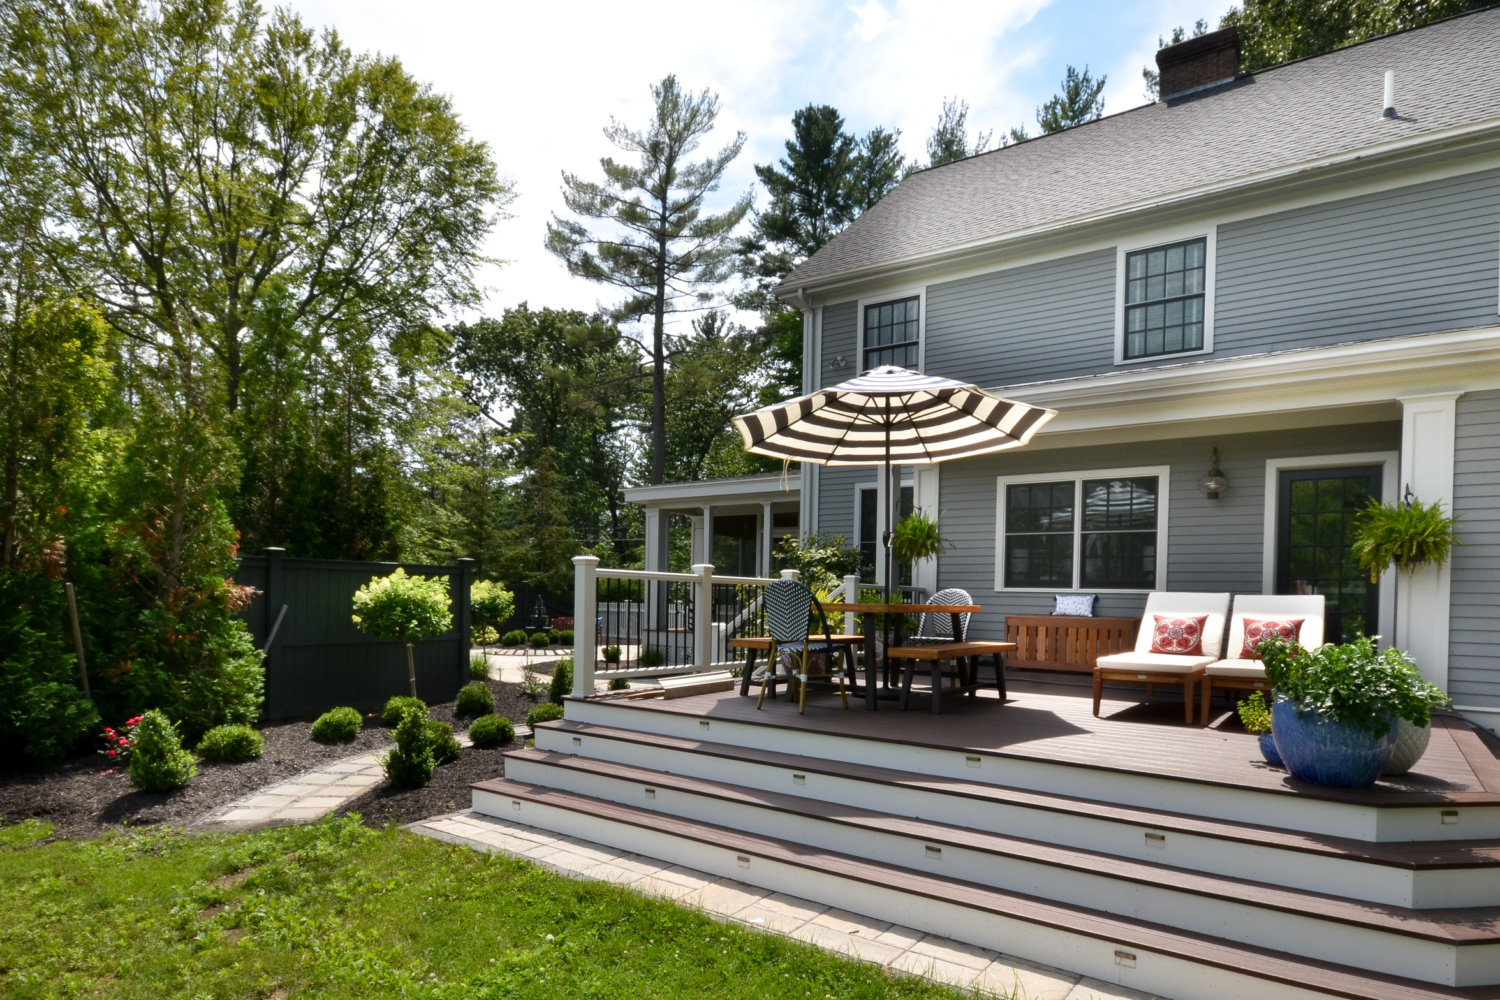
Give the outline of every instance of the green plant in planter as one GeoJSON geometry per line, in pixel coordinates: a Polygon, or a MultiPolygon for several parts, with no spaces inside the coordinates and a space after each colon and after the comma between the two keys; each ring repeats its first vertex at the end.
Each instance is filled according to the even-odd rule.
{"type": "Polygon", "coordinates": [[[1248,733],[1255,735],[1271,732],[1272,722],[1270,710],[1261,691],[1255,691],[1247,698],[1241,701],[1237,707],[1237,712],[1241,722],[1248,733]]]}
{"type": "Polygon", "coordinates": [[[452,626],[451,602],[448,576],[432,578],[406,575],[404,568],[399,567],[387,577],[374,577],[355,593],[353,623],[363,631],[376,636],[402,640],[406,647],[411,697],[417,696],[414,656],[414,642],[445,632],[452,626]]]}
{"type": "Polygon", "coordinates": [[[1268,683],[1297,708],[1299,714],[1313,710],[1329,721],[1352,725],[1375,737],[1386,735],[1397,717],[1420,727],[1428,725],[1432,708],[1445,704],[1448,698],[1440,688],[1424,680],[1410,657],[1393,648],[1378,651],[1375,638],[1366,636],[1342,645],[1329,644],[1311,652],[1279,638],[1268,638],[1259,644],[1256,652],[1264,664],[1268,683]]]}
{"type": "Polygon", "coordinates": [[[1354,521],[1354,538],[1351,549],[1362,569],[1370,573],[1371,583],[1377,583],[1381,572],[1393,564],[1401,571],[1410,572],[1425,564],[1440,566],[1447,560],[1454,545],[1463,543],[1455,536],[1456,518],[1443,514],[1440,501],[1429,504],[1414,499],[1394,504],[1371,503],[1357,514],[1354,521]]]}
{"type": "Polygon", "coordinates": [[[937,556],[952,546],[940,535],[939,524],[922,512],[914,512],[898,523],[892,533],[891,546],[893,556],[899,563],[912,563],[937,556]]]}

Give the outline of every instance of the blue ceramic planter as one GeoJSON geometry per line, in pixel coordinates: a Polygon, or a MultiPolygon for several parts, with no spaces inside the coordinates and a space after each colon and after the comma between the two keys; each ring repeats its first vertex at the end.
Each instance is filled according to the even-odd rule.
{"type": "Polygon", "coordinates": [[[1374,784],[1395,750],[1397,734],[1394,724],[1385,736],[1376,737],[1357,727],[1324,719],[1315,709],[1299,714],[1296,705],[1279,699],[1272,708],[1274,744],[1283,764],[1294,778],[1308,783],[1338,788],[1365,788],[1374,784]]]}
{"type": "Polygon", "coordinates": [[[1272,732],[1259,734],[1259,747],[1266,761],[1273,766],[1283,766],[1281,758],[1277,751],[1272,732]]]}

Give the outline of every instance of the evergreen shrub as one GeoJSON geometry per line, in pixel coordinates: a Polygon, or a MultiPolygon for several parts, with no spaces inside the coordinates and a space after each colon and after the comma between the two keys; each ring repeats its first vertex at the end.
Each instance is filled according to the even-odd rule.
{"type": "Polygon", "coordinates": [[[383,724],[389,727],[398,726],[407,711],[415,709],[425,715],[428,706],[420,699],[407,696],[392,696],[387,702],[382,711],[381,718],[383,724]]]}
{"type": "Polygon", "coordinates": [[[630,686],[629,678],[624,677],[615,677],[610,679],[609,684],[609,690],[627,690],[630,686]]]}
{"type": "Polygon", "coordinates": [[[239,724],[230,724],[215,727],[209,730],[198,744],[196,752],[204,758],[225,762],[240,762],[260,757],[263,752],[264,744],[262,735],[250,726],[239,724]]]}
{"type": "Polygon", "coordinates": [[[562,706],[548,702],[537,705],[528,712],[526,722],[528,726],[534,727],[541,722],[561,719],[565,716],[562,706]]]}
{"type": "Polygon", "coordinates": [[[516,629],[506,633],[501,638],[499,643],[503,646],[512,647],[521,645],[527,642],[526,632],[522,629],[516,629]]]}
{"type": "Polygon", "coordinates": [[[571,658],[565,658],[557,661],[549,686],[549,697],[553,704],[561,705],[564,697],[572,693],[573,685],[573,662],[571,658]]]}
{"type": "Polygon", "coordinates": [[[614,664],[618,664],[622,657],[622,649],[617,645],[610,645],[605,647],[602,652],[602,658],[607,663],[614,664]]]}
{"type": "Polygon", "coordinates": [[[436,765],[432,744],[432,734],[423,710],[408,707],[401,716],[393,734],[397,745],[382,758],[382,765],[387,778],[398,787],[416,788],[423,787],[430,781],[436,765]]]}
{"type": "Polygon", "coordinates": [[[488,678],[489,674],[489,669],[487,661],[483,656],[473,656],[470,660],[469,668],[471,678],[475,680],[484,680],[488,678]]]}
{"type": "Polygon", "coordinates": [[[434,764],[440,766],[458,760],[463,748],[455,736],[451,725],[435,720],[427,720],[428,733],[434,764]]]}
{"type": "Polygon", "coordinates": [[[531,645],[535,647],[544,647],[552,644],[552,632],[545,630],[534,633],[528,640],[531,645]]]}
{"type": "Polygon", "coordinates": [[[494,712],[495,702],[494,695],[489,686],[481,681],[473,681],[460,688],[455,703],[455,714],[481,716],[494,712]]]}
{"type": "Polygon", "coordinates": [[[506,744],[514,740],[515,736],[514,726],[507,717],[491,714],[480,717],[473,722],[467,732],[475,747],[488,748],[506,744]]]}
{"type": "Polygon", "coordinates": [[[135,740],[130,757],[129,772],[132,785],[144,791],[153,792],[169,791],[185,786],[197,773],[196,763],[192,755],[181,748],[181,739],[176,726],[159,710],[153,709],[143,715],[135,730],[135,740]]]}
{"type": "Polygon", "coordinates": [[[570,629],[566,630],[558,630],[553,632],[553,640],[555,644],[568,646],[572,646],[575,640],[574,631],[570,629]]]}
{"type": "Polygon", "coordinates": [[[318,717],[311,727],[311,735],[314,740],[327,743],[352,741],[362,730],[363,720],[359,712],[351,707],[336,707],[318,717]]]}

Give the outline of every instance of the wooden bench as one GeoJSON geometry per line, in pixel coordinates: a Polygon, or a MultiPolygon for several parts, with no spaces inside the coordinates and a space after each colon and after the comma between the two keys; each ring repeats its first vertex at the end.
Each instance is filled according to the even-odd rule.
{"type": "Polygon", "coordinates": [[[1016,646],[1013,642],[971,641],[912,646],[895,646],[887,649],[888,659],[908,661],[904,664],[899,705],[902,710],[906,709],[916,661],[925,660],[931,663],[932,713],[941,714],[942,680],[944,674],[940,661],[954,660],[957,665],[956,677],[960,680],[959,686],[949,691],[975,697],[978,689],[979,657],[991,656],[996,677],[996,685],[1002,705],[1006,700],[1003,655],[1015,651],[1016,646]]]}
{"type": "MultiPolygon", "coordinates": [[[[740,690],[741,696],[748,696],[751,679],[759,653],[770,651],[772,640],[768,637],[739,637],[728,640],[728,647],[749,650],[749,655],[742,671],[740,690]]],[[[842,634],[832,634],[833,644],[854,647],[862,646],[866,640],[863,635],[842,634]]],[[[809,637],[814,644],[826,642],[824,634],[815,634],[809,637]]],[[[774,683],[770,695],[775,698],[774,683]]]]}
{"type": "Polygon", "coordinates": [[[1006,615],[1005,640],[1016,644],[1017,652],[1006,664],[1013,668],[1092,673],[1100,656],[1133,651],[1140,622],[1139,618],[1082,617],[1041,615],[1006,615]]]}

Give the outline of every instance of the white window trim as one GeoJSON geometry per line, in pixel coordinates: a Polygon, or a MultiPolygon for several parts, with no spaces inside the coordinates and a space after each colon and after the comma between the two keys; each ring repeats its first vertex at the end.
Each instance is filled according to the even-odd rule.
{"type": "Polygon", "coordinates": [[[857,325],[855,349],[854,370],[848,377],[852,378],[864,372],[865,313],[868,306],[916,297],[919,301],[918,312],[918,371],[925,371],[926,325],[927,318],[926,285],[903,287],[885,291],[880,294],[863,297],[857,300],[857,325]]]}
{"type": "Polygon", "coordinates": [[[1089,588],[1088,593],[1147,594],[1167,589],[1166,582],[1169,528],[1170,466],[1156,466],[1099,470],[1066,471],[997,477],[997,509],[994,589],[998,592],[1027,593],[1058,593],[1057,587],[1006,587],[1004,570],[1007,486],[1073,480],[1075,485],[1074,550],[1072,587],[1064,589],[1076,593],[1083,592],[1080,586],[1082,545],[1081,484],[1084,480],[1154,476],[1158,478],[1158,506],[1156,580],[1156,588],[1127,588],[1123,589],[1089,588]]]}
{"type": "Polygon", "coordinates": [[[1115,308],[1115,365],[1158,364],[1166,360],[1209,354],[1213,351],[1216,283],[1216,265],[1217,223],[1201,223],[1191,226],[1150,232],[1120,243],[1117,249],[1115,308]],[[1130,359],[1125,358],[1125,323],[1126,261],[1130,253],[1197,238],[1205,238],[1205,276],[1203,345],[1202,349],[1130,359]]]}
{"type": "MultiPolygon", "coordinates": [[[[1382,466],[1381,502],[1394,502],[1400,496],[1400,454],[1396,451],[1358,453],[1267,459],[1265,485],[1262,594],[1273,595],[1276,591],[1276,561],[1278,553],[1280,474],[1284,471],[1382,466]]],[[[1396,619],[1396,571],[1388,569],[1381,574],[1378,615],[1382,633],[1380,645],[1386,647],[1396,619]]]]}

